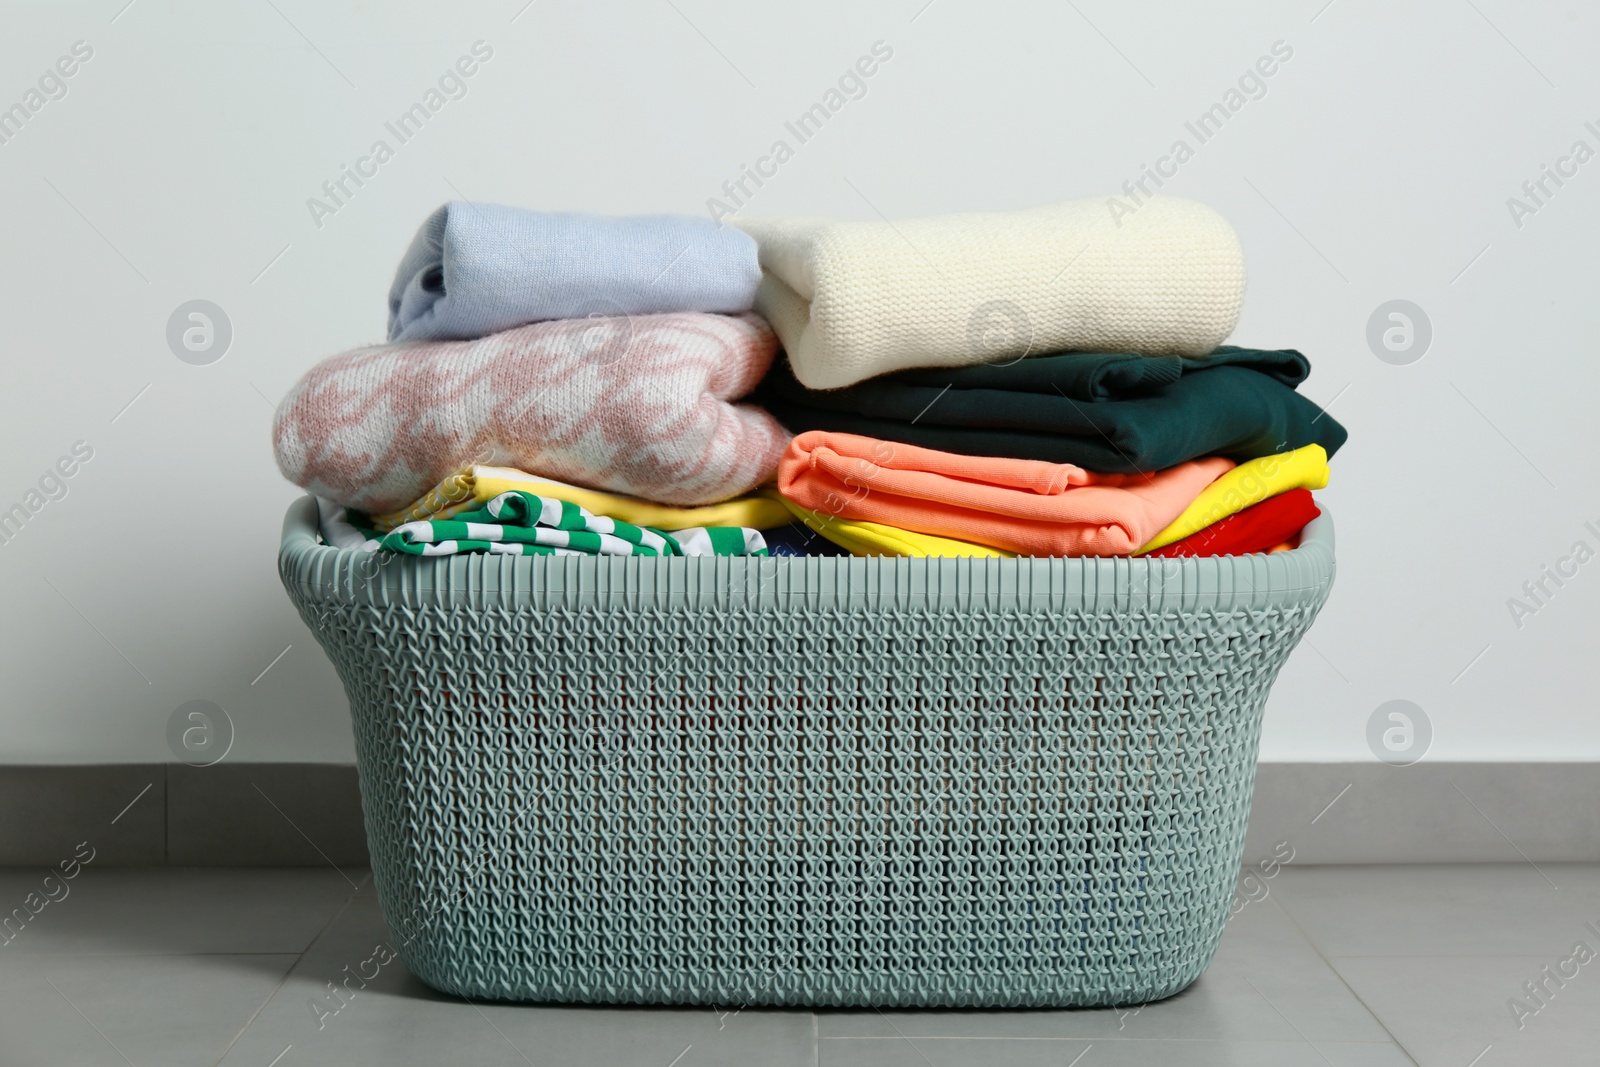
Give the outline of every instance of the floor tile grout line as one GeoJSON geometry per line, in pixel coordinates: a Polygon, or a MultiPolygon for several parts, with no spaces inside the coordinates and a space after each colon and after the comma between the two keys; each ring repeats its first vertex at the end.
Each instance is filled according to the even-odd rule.
{"type": "Polygon", "coordinates": [[[282,951],[178,951],[168,952],[146,951],[110,952],[83,952],[40,950],[15,953],[14,958],[32,959],[93,960],[144,959],[205,959],[243,957],[297,957],[298,953],[290,948],[282,951]]]}
{"type": "Polygon", "coordinates": [[[1334,964],[1332,959],[1314,940],[1284,903],[1281,890],[1276,899],[1277,908],[1340,984],[1362,1008],[1368,1016],[1389,1038],[1389,1043],[1399,1050],[1415,1066],[1418,1062],[1368,1002],[1353,988],[1334,964]]]}
{"type": "Polygon", "coordinates": [[[535,1067],[532,1060],[496,1025],[488,1017],[474,1000],[462,994],[461,997],[496,1034],[521,1058],[531,1067],[535,1067]]]}
{"type": "Polygon", "coordinates": [[[1247,974],[1240,974],[1245,982],[1260,999],[1267,1004],[1280,1019],[1293,1030],[1299,1039],[1314,1052],[1330,1067],[1334,1067],[1331,1060],[1319,1049],[1309,1036],[1269,999],[1247,974]]]}
{"type": "Polygon", "coordinates": [[[901,1031],[881,1008],[875,1008],[879,1016],[883,1018],[891,1027],[895,1029],[899,1039],[903,1040],[914,1050],[923,1061],[929,1063],[930,1067],[934,1067],[926,1055],[921,1052],[917,1047],[915,1043],[901,1031]]]}
{"type": "Polygon", "coordinates": [[[47,974],[43,980],[72,1008],[74,1012],[102,1038],[118,1055],[130,1067],[134,1067],[133,1063],[99,1026],[92,1021],[56,984],[47,974]]]}
{"type": "MultiPolygon", "coordinates": [[[[1112,1035],[1081,1036],[1043,1036],[917,1035],[916,1041],[955,1041],[1022,1042],[1119,1043],[1131,1045],[1177,1042],[1188,1044],[1286,1044],[1299,1045],[1307,1043],[1284,1038],[1176,1037],[1120,1037],[1112,1035]]],[[[1318,1040],[1313,1043],[1319,1046],[1381,1046],[1398,1045],[1397,1042],[1377,1039],[1365,1041],[1350,1039],[1318,1040]]],[[[895,1035],[826,1035],[819,1040],[840,1041],[899,1041],[904,1039],[895,1035]]]]}
{"type": "Polygon", "coordinates": [[[220,1055],[213,1063],[213,1067],[218,1067],[248,1030],[278,995],[289,979],[305,960],[310,951],[319,943],[337,921],[346,913],[357,898],[358,886],[352,888],[337,910],[307,943],[302,951],[297,954],[271,992],[245,1022],[220,1055]]]}
{"type": "Polygon", "coordinates": [[[1517,960],[1526,959],[1543,959],[1546,953],[1533,951],[1513,952],[1490,951],[1480,952],[1428,952],[1412,953],[1336,953],[1326,958],[1330,960],[1374,960],[1397,959],[1415,960],[1424,959],[1456,960],[1467,959],[1517,960]]]}
{"type": "MultiPolygon", "coordinates": [[[[1307,928],[1296,917],[1298,910],[1307,910],[1307,922],[1314,929],[1318,904],[1318,880],[1308,878],[1297,882],[1291,890],[1284,882],[1273,883],[1277,900],[1274,910],[1285,917],[1317,957],[1330,967],[1340,982],[1389,1037],[1387,1041],[1375,1037],[1370,1040],[1353,1039],[1317,1040],[1314,1045],[1324,1049],[1371,1047],[1389,1043],[1401,1052],[1404,1063],[1418,1063],[1403,1043],[1394,1037],[1364,998],[1351,987],[1336,965],[1336,961],[1368,959],[1414,959],[1426,957],[1452,958],[1451,954],[1435,952],[1383,953],[1341,953],[1323,950],[1306,932],[1307,928]],[[1294,906],[1291,901],[1297,893],[1302,897],[1302,905],[1294,906]]],[[[368,870],[352,867],[351,874],[355,876],[355,886],[344,891],[344,901],[321,929],[305,940],[300,950],[288,949],[277,952],[156,953],[142,952],[108,953],[109,958],[137,958],[145,956],[163,957],[260,956],[289,957],[288,966],[276,985],[245,1022],[223,1053],[223,1062],[254,1022],[260,1020],[265,1009],[286,984],[287,978],[297,971],[307,960],[311,951],[329,936],[329,932],[359,899],[372,899],[362,893],[371,893],[372,875],[368,870]]],[[[1087,1041],[1087,1037],[1060,1036],[1027,1038],[999,1036],[987,1037],[959,1034],[914,1036],[917,1043],[947,1040],[980,1041],[1087,1041]]],[[[1206,1042],[1225,1046],[1235,1039],[1128,1037],[1095,1037],[1095,1041],[1148,1044],[1157,1040],[1206,1042]]],[[[1462,953],[1460,958],[1511,959],[1542,958],[1542,954],[1536,951],[1462,953]]],[[[1452,865],[1487,871],[1521,869],[1522,864],[1502,862],[1452,865]]],[[[820,1012],[811,1011],[814,1048],[814,1064],[820,1065],[820,1012]]],[[[827,1038],[836,1041],[863,1040],[902,1040],[896,1035],[840,1035],[827,1038]]],[[[1340,939],[1331,926],[1318,935],[1330,944],[1336,944],[1340,939]]],[[[1532,891],[1538,888],[1523,871],[1517,882],[1532,891]]],[[[1260,1038],[1244,1038],[1241,1043],[1267,1045],[1272,1041],[1260,1038]]],[[[1598,866],[1592,862],[1567,864],[1575,868],[1590,869],[1598,866]]],[[[258,1031],[258,1041],[265,1035],[271,1038],[273,1029],[264,1022],[264,1031],[258,1031]]],[[[1399,870],[1416,870],[1419,865],[1386,865],[1399,870]]],[[[49,956],[61,958],[82,958],[70,953],[50,953],[49,956]]],[[[325,904],[339,904],[340,898],[330,894],[325,899],[325,904]]],[[[1330,865],[1330,870],[1350,869],[1350,865],[1330,865]]],[[[273,868],[258,868],[257,872],[270,874],[273,868]]],[[[30,958],[45,959],[44,954],[28,954],[30,958]]],[[[297,868],[308,873],[319,868],[297,868]]],[[[337,884],[328,879],[331,888],[336,892],[337,884]]],[[[1360,929],[1358,924],[1343,929],[1360,929]]],[[[138,868],[122,868],[137,873],[138,868]]],[[[238,872],[242,874],[252,873],[246,869],[238,872]]],[[[865,1054],[867,1050],[859,1050],[857,1054],[865,1054]]],[[[687,1059],[680,1067],[688,1067],[687,1059]]]]}
{"type": "Polygon", "coordinates": [[[225,1060],[239,1040],[276,996],[301,961],[302,956],[295,956],[288,964],[271,990],[261,1001],[235,1034],[213,1063],[213,1067],[217,1067],[225,1060]]]}

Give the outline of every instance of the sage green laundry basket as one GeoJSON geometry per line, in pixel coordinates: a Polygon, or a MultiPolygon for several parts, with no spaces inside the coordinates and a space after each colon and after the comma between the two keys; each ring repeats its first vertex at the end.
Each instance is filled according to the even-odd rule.
{"type": "Polygon", "coordinates": [[[400,957],[429,986],[473,998],[620,1003],[1020,1007],[1136,1004],[1179,992],[1207,967],[1228,915],[1250,804],[1262,712],[1272,681],[1326,599],[1334,573],[1332,522],[1319,518],[1292,553],[1180,560],[1021,559],[409,557],[321,546],[309,497],[289,509],[279,558],[283,584],[337,668],[351,703],[366,828],[377,891],[400,957]]]}

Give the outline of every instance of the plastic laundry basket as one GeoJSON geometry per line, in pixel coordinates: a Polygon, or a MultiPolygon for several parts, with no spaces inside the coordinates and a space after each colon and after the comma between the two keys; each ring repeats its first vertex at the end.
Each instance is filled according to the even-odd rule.
{"type": "Polygon", "coordinates": [[[1326,599],[1334,572],[1332,523],[1319,518],[1293,553],[1184,560],[1018,559],[423,557],[373,556],[319,545],[313,501],[301,499],[288,512],[279,562],[284,585],[338,669],[351,703],[367,833],[378,894],[403,962],[432,987],[476,998],[719,1005],[1050,1006],[1134,1004],[1176,993],[1205,970],[1222,931],[1241,857],[1265,698],[1276,674],[1326,599]]]}

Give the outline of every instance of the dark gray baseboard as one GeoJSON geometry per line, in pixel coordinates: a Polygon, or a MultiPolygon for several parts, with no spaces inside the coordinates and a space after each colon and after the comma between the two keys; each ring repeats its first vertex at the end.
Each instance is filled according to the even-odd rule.
{"type": "Polygon", "coordinates": [[[0,860],[0,866],[52,865],[73,854],[74,845],[86,840],[96,848],[96,866],[182,865],[187,866],[359,866],[368,863],[356,771],[350,764],[221,764],[201,769],[179,764],[0,766],[0,860]]]}
{"type": "Polygon", "coordinates": [[[1272,855],[1281,841],[1294,850],[1295,864],[1440,863],[1465,862],[1600,862],[1600,762],[1423,762],[1403,768],[1381,763],[1264,763],[1259,766],[1245,855],[1247,863],[1272,855]]]}
{"type": "MultiPolygon", "coordinates": [[[[367,862],[356,773],[348,764],[222,764],[204,769],[184,765],[0,766],[0,866],[50,866],[72,855],[77,842],[88,841],[96,850],[96,866],[360,866],[367,862]]],[[[1600,861],[1600,763],[1429,763],[1402,768],[1376,763],[1265,763],[1260,766],[1245,856],[1247,864],[1292,850],[1294,864],[1600,861]]]]}

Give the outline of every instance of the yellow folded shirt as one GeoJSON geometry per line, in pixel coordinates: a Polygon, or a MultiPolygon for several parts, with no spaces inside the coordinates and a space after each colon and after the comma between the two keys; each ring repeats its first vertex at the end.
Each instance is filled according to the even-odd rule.
{"type": "Polygon", "coordinates": [[[521,491],[573,503],[593,513],[636,525],[671,531],[699,527],[725,526],[769,529],[790,524],[794,520],[781,503],[767,496],[751,494],[716,504],[690,508],[675,507],[560,483],[515,469],[475,465],[451,475],[408,508],[371,518],[375,529],[384,533],[406,522],[428,519],[447,519],[463,511],[479,507],[504,492],[521,491]]]}
{"type": "Polygon", "coordinates": [[[990,547],[901,529],[868,521],[840,519],[808,510],[771,490],[766,490],[809,528],[857,556],[941,557],[969,557],[992,558],[1013,557],[1013,553],[990,547]]]}
{"type": "Polygon", "coordinates": [[[1137,551],[1136,556],[1180,540],[1248,507],[1294,488],[1321,489],[1327,485],[1329,476],[1326,452],[1320,444],[1311,444],[1290,452],[1250,460],[1223,474],[1205,488],[1177,518],[1137,551]]]}

